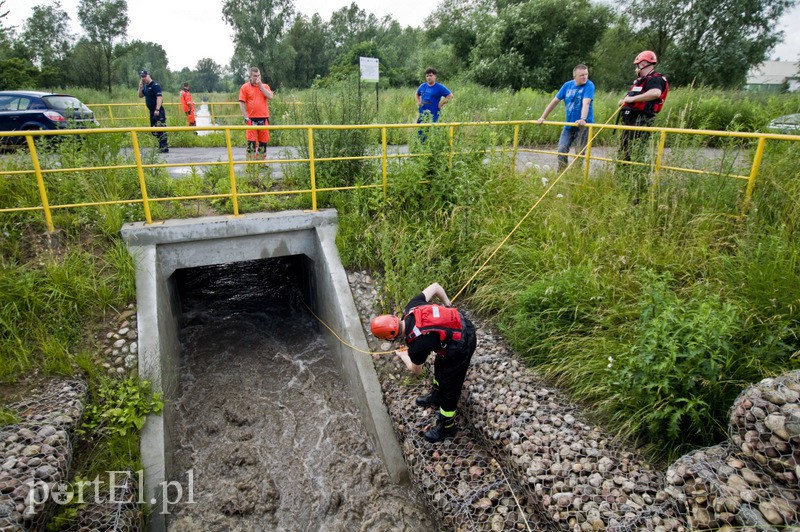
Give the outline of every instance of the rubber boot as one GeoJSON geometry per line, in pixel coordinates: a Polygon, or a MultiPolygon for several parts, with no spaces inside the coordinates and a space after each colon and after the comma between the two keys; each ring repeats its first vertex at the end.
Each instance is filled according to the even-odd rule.
{"type": "Polygon", "coordinates": [[[437,425],[424,433],[424,438],[429,442],[434,443],[442,441],[447,438],[454,436],[456,432],[455,419],[455,414],[451,417],[447,417],[439,413],[437,416],[437,425]]]}
{"type": "Polygon", "coordinates": [[[426,395],[420,396],[416,398],[416,404],[421,407],[438,407],[440,400],[439,391],[438,387],[434,386],[431,391],[431,392],[426,395]]]}

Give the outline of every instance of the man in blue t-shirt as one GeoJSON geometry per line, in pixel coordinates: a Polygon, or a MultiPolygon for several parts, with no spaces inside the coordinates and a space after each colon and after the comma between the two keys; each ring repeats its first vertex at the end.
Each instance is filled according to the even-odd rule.
{"type": "Polygon", "coordinates": [[[589,123],[593,123],[593,102],[595,91],[595,86],[589,79],[588,67],[582,63],[573,68],[573,80],[566,82],[547,106],[536,124],[541,124],[561,100],[565,101],[566,115],[565,121],[575,123],[575,126],[568,125],[563,128],[557,150],[559,154],[558,159],[559,171],[563,171],[569,162],[566,155],[574,142],[576,146],[576,153],[582,154],[588,140],[588,130],[585,126],[589,123]]]}
{"type": "Polygon", "coordinates": [[[433,68],[428,68],[425,72],[426,82],[420,85],[416,92],[415,96],[419,112],[418,122],[429,121],[436,122],[438,121],[440,109],[453,99],[453,94],[448,88],[436,81],[437,77],[437,71],[433,68]]]}

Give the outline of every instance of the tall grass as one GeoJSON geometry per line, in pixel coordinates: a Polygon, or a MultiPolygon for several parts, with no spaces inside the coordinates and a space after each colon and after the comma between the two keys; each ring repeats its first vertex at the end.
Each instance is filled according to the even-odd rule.
{"type": "MultiPolygon", "coordinates": [[[[114,306],[121,308],[125,302],[121,297],[115,274],[108,272],[109,266],[104,258],[96,256],[71,237],[65,237],[64,246],[72,249],[61,254],[45,251],[38,253],[33,264],[4,260],[0,275],[0,320],[4,331],[0,346],[3,362],[0,366],[0,380],[5,381],[36,367],[59,369],[55,373],[68,374],[76,369],[65,363],[65,356],[69,356],[81,342],[86,316],[96,314],[97,310],[114,306]]],[[[35,235],[29,233],[26,237],[36,239],[35,235]]]]}

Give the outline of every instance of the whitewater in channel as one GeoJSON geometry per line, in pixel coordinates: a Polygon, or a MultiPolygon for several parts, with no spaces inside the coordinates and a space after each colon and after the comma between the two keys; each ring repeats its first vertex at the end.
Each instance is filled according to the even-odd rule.
{"type": "Polygon", "coordinates": [[[368,436],[356,405],[317,324],[300,300],[301,268],[293,259],[274,259],[178,271],[182,308],[180,390],[175,406],[176,422],[172,429],[174,453],[172,467],[184,493],[182,501],[169,507],[168,526],[169,531],[316,531],[393,530],[426,531],[438,529],[413,487],[394,484],[368,436]],[[189,480],[194,503],[188,503],[189,480]]]}

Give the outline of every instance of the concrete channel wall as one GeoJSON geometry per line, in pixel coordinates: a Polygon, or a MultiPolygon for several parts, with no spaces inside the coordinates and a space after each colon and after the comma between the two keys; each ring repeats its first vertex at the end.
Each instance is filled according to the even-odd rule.
{"type": "MultiPolygon", "coordinates": [[[[174,413],[169,406],[178,394],[178,373],[180,362],[180,344],[178,336],[180,301],[174,275],[178,269],[298,255],[306,257],[308,281],[304,289],[312,310],[348,344],[359,350],[369,351],[335,243],[337,216],[333,209],[314,212],[287,211],[278,213],[259,213],[236,217],[222,216],[182,220],[169,220],[159,224],[129,223],[122,228],[122,235],[135,262],[138,309],[139,375],[152,383],[154,391],[163,393],[166,405],[163,415],[150,415],[142,432],[141,450],[145,474],[145,497],[153,505],[159,505],[171,472],[170,429],[174,413]]],[[[408,474],[382,398],[380,386],[370,357],[347,346],[321,324],[320,329],[326,336],[376,446],[395,482],[407,482],[408,474]]],[[[150,530],[165,530],[165,517],[154,510],[150,530]]]]}

